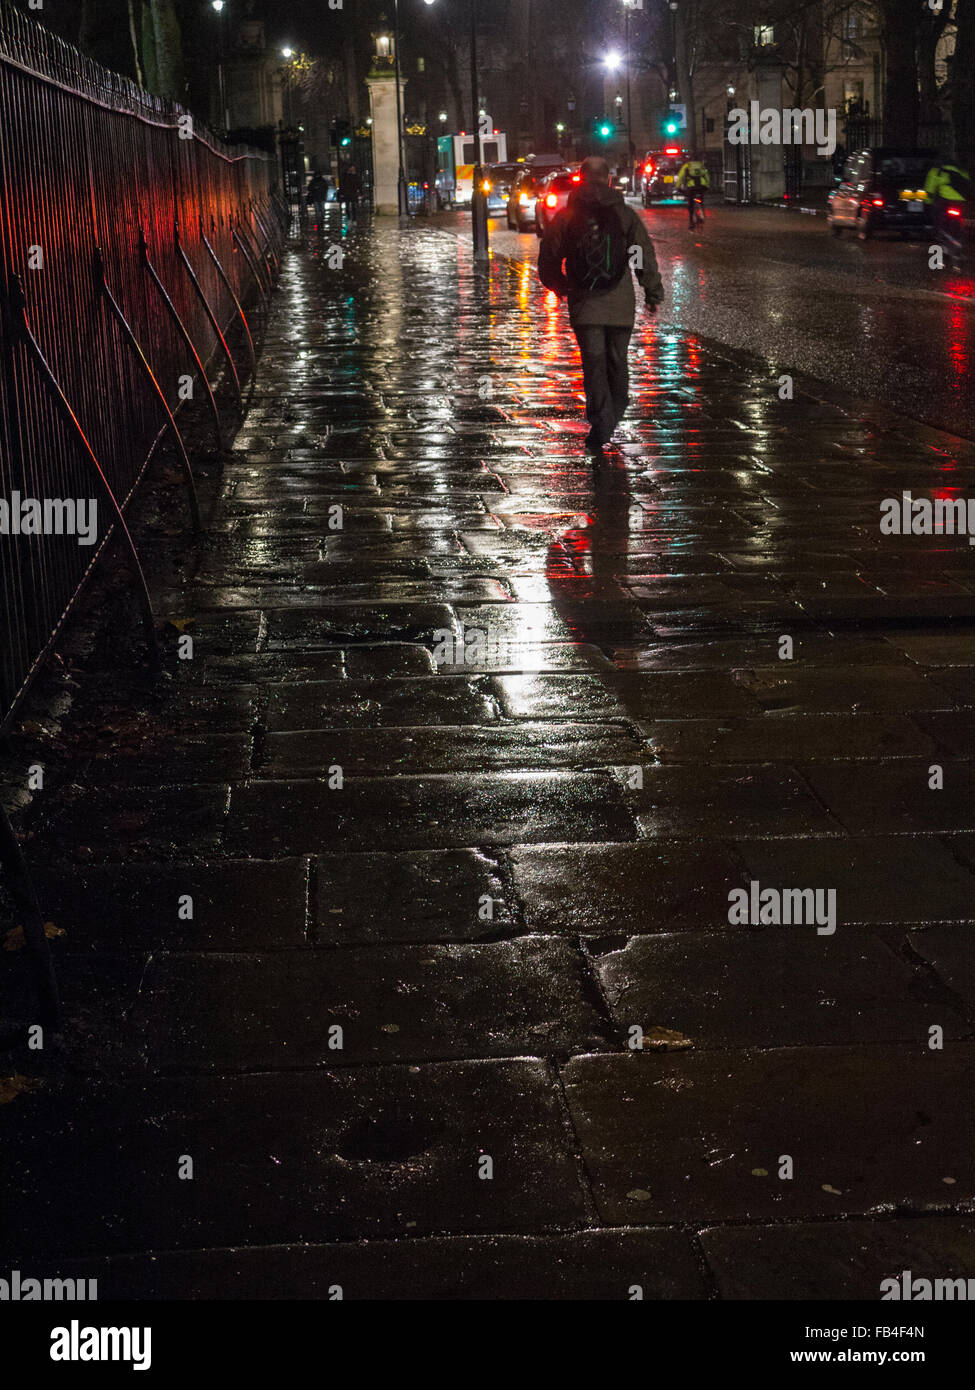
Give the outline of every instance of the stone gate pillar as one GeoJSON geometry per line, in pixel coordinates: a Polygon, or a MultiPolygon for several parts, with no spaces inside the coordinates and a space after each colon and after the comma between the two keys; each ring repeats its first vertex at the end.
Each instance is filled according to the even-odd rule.
{"type": "MultiPolygon", "coordinates": [[[[375,209],[379,214],[398,215],[398,168],[396,78],[393,70],[378,72],[374,69],[366,79],[370,100],[375,209]]],[[[400,109],[404,111],[403,94],[407,82],[400,76],[400,109]]]]}

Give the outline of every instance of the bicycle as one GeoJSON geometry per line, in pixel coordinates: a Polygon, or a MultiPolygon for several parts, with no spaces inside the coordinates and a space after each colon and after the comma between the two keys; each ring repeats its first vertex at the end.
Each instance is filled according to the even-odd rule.
{"type": "Polygon", "coordinates": [[[689,229],[692,230],[699,226],[703,225],[705,221],[705,216],[703,204],[703,192],[688,190],[688,196],[693,204],[693,220],[689,219],[689,229]]]}

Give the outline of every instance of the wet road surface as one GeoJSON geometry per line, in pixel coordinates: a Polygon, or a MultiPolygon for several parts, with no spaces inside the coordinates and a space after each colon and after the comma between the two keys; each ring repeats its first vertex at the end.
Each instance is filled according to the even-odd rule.
{"type": "Polygon", "coordinates": [[[888,495],[959,496],[975,483],[975,450],[876,407],[858,414],[802,395],[781,402],[765,371],[660,324],[643,323],[633,346],[634,404],[617,447],[594,472],[583,453],[579,371],[565,322],[528,267],[502,257],[478,275],[454,229],[361,226],[336,270],[317,247],[289,253],[266,341],[262,376],[201,547],[142,528],[171,677],[156,690],[120,672],[116,653],[91,643],[50,716],[21,729],[20,746],[49,773],[25,823],[67,1003],[64,1040],[12,1060],[0,1090],[0,1246],[22,1272],[97,1274],[100,1296],[385,1297],[647,1297],[877,1297],[880,1279],[901,1268],[964,1276],[975,1255],[970,1094],[975,1075],[975,794],[975,580],[966,537],[881,535],[878,505],[888,495]],[[731,896],[754,885],[836,893],[832,927],[732,922],[731,896]]]}
{"type": "MultiPolygon", "coordinates": [[[[668,202],[641,213],[654,240],[667,293],[660,315],[666,324],[752,353],[776,372],[798,372],[866,398],[874,399],[928,423],[975,440],[975,391],[971,388],[975,355],[975,282],[972,275],[928,268],[929,240],[902,241],[889,235],[862,243],[849,230],[836,239],[829,232],[822,209],[815,216],[772,209],[708,206],[705,228],[691,235],[684,207],[668,202]]],[[[534,260],[538,252],[535,234],[508,231],[501,220],[492,223],[492,244],[499,253],[534,260]]],[[[469,219],[464,218],[459,235],[469,236],[469,219]]]]}

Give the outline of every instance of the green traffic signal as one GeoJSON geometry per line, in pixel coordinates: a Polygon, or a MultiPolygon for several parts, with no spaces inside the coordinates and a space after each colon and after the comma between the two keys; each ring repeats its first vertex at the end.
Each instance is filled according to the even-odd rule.
{"type": "Polygon", "coordinates": [[[612,133],[612,126],[604,124],[599,127],[599,135],[603,138],[609,138],[612,133]]]}

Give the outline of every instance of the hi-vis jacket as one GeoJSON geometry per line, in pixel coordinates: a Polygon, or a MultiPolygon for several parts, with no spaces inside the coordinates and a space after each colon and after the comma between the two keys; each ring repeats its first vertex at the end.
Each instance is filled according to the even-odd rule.
{"type": "Polygon", "coordinates": [[[926,176],[924,188],[929,199],[938,198],[953,202],[964,202],[967,195],[962,189],[968,184],[968,174],[961,167],[950,163],[933,166],[926,176]]]}
{"type": "Polygon", "coordinates": [[[680,169],[677,179],[677,187],[685,191],[693,191],[697,189],[709,189],[710,183],[707,168],[700,161],[692,160],[685,163],[680,169]]]}

